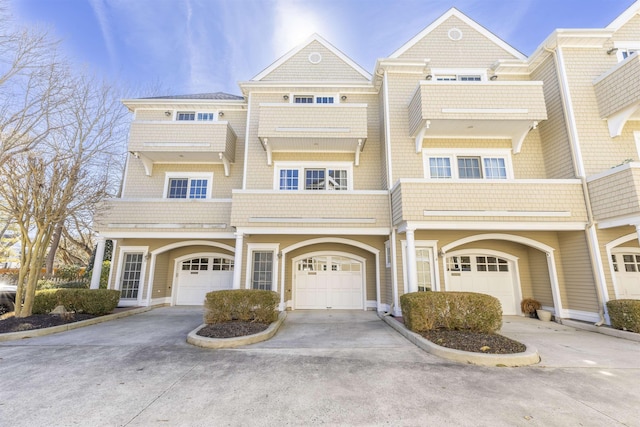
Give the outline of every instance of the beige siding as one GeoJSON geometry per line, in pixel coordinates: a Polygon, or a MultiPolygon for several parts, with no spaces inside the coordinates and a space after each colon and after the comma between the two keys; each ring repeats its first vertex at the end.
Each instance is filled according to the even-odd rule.
{"type": "MultiPolygon", "coordinates": [[[[619,137],[613,139],[610,137],[606,121],[602,120],[599,113],[597,100],[592,80],[612,67],[611,61],[615,62],[615,55],[604,55],[600,49],[568,49],[563,50],[569,84],[584,164],[587,176],[595,174],[619,164],[626,159],[637,158],[638,155],[632,133],[628,132],[619,137]]],[[[625,128],[630,131],[637,122],[629,122],[625,128]]]]}
{"type": "Polygon", "coordinates": [[[640,16],[637,15],[632,18],[616,32],[613,37],[613,40],[618,41],[636,41],[640,40],[640,16]]]}
{"type": "Polygon", "coordinates": [[[640,56],[633,55],[603,78],[594,84],[599,111],[602,118],[607,118],[623,109],[640,102],[640,86],[638,83],[640,80],[640,56]]]}
{"type": "Polygon", "coordinates": [[[552,55],[532,73],[532,78],[544,82],[543,89],[548,119],[539,123],[538,129],[541,141],[542,151],[545,161],[545,167],[548,178],[559,179],[572,178],[576,176],[573,166],[573,160],[571,152],[566,122],[555,62],[552,55]]]}
{"type": "Polygon", "coordinates": [[[564,286],[561,287],[561,295],[563,307],[566,309],[593,312],[598,312],[598,302],[592,265],[586,240],[586,234],[583,232],[567,232],[558,234],[564,274],[563,280],[564,286]]]}
{"type": "Polygon", "coordinates": [[[527,258],[529,262],[529,271],[531,287],[526,289],[523,285],[522,292],[522,298],[533,298],[539,301],[543,306],[550,307],[554,306],[548,266],[546,254],[534,248],[527,248],[527,258]]]}
{"type": "Polygon", "coordinates": [[[600,255],[603,262],[603,269],[606,282],[607,292],[608,299],[616,299],[612,275],[613,274],[611,261],[606,252],[606,245],[611,243],[616,239],[627,236],[632,235],[632,239],[616,247],[622,247],[637,248],[640,246],[635,228],[636,227],[626,226],[624,227],[620,227],[605,229],[598,229],[597,234],[600,246],[600,255]]]}
{"type": "Polygon", "coordinates": [[[136,109],[135,114],[135,121],[170,121],[174,119],[172,114],[168,116],[164,112],[168,110],[160,109],[151,110],[141,109],[136,109]]]}
{"type": "Polygon", "coordinates": [[[515,57],[504,50],[456,17],[452,16],[424,38],[402,54],[399,58],[423,60],[427,58],[431,59],[429,65],[434,68],[471,67],[484,67],[488,68],[499,59],[511,59],[515,57]],[[454,41],[449,38],[447,32],[453,28],[457,28],[463,32],[463,38],[458,41],[454,41]]]}
{"type": "Polygon", "coordinates": [[[286,81],[290,82],[305,81],[366,81],[367,79],[340,58],[317,41],[313,41],[271,72],[261,80],[265,81],[286,81]],[[320,53],[323,59],[317,64],[312,64],[309,60],[309,55],[315,52],[320,53]]]}

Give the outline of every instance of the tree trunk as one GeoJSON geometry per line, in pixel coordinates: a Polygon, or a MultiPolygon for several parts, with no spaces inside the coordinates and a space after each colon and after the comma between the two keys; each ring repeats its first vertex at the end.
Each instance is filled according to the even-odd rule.
{"type": "Polygon", "coordinates": [[[46,270],[46,277],[49,278],[53,276],[53,270],[56,253],[61,239],[63,228],[63,223],[61,222],[56,224],[54,232],[48,254],[46,258],[45,264],[46,270]]]}

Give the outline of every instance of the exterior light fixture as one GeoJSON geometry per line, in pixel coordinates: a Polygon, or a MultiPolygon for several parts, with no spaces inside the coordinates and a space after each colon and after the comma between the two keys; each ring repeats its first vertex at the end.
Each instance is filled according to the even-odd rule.
{"type": "Polygon", "coordinates": [[[432,80],[432,77],[434,77],[430,74],[426,76],[425,79],[428,80],[432,80]]]}
{"type": "Polygon", "coordinates": [[[219,113],[218,111],[218,116],[221,117],[225,116],[224,115],[224,112],[220,111],[219,113]]]}
{"type": "Polygon", "coordinates": [[[289,100],[289,95],[284,95],[283,98],[285,100],[289,100]]]}
{"type": "Polygon", "coordinates": [[[498,76],[496,75],[492,75],[490,78],[490,80],[494,81],[498,79],[498,76]]]}
{"type": "Polygon", "coordinates": [[[170,111],[165,111],[165,116],[169,117],[170,116],[172,115],[172,112],[170,111]]]}
{"type": "Polygon", "coordinates": [[[617,52],[618,50],[618,48],[614,47],[609,49],[605,52],[609,55],[613,55],[612,54],[617,52]]]}
{"type": "Polygon", "coordinates": [[[346,101],[347,100],[347,96],[346,95],[342,95],[341,98],[342,101],[346,101]]]}

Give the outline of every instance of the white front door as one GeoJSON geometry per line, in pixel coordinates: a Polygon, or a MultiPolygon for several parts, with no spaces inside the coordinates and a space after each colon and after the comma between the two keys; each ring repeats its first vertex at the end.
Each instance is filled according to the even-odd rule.
{"type": "Polygon", "coordinates": [[[216,290],[232,289],[234,260],[230,258],[202,256],[185,260],[179,263],[177,276],[178,281],[175,305],[203,305],[206,293],[216,290]]]}
{"type": "Polygon", "coordinates": [[[473,292],[487,294],[495,297],[501,302],[503,315],[513,315],[518,314],[516,302],[512,262],[496,256],[479,255],[451,256],[447,257],[448,291],[454,291],[473,292]]]}
{"type": "Polygon", "coordinates": [[[632,253],[620,252],[612,255],[612,259],[616,281],[616,297],[619,299],[640,299],[640,253],[632,253]]]}
{"type": "Polygon", "coordinates": [[[321,256],[314,256],[297,261],[295,265],[295,295],[294,308],[301,309],[363,309],[363,263],[357,260],[337,255],[323,255],[321,256]]]}

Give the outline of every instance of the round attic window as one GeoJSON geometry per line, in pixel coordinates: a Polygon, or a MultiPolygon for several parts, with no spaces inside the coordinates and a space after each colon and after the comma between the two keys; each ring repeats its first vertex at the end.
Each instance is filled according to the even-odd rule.
{"type": "Polygon", "coordinates": [[[451,28],[448,32],[448,36],[451,40],[456,41],[461,40],[463,36],[462,32],[460,29],[456,28],[451,28]]]}
{"type": "Polygon", "coordinates": [[[321,62],[322,58],[321,54],[318,52],[311,52],[308,58],[309,62],[313,64],[317,64],[321,62]]]}

